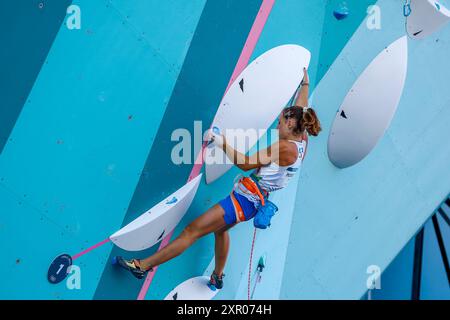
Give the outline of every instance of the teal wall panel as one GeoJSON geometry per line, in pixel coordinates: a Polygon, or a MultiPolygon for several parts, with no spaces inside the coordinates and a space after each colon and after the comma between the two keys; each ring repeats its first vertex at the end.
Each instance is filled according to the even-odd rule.
{"type": "MultiPolygon", "coordinates": [[[[123,224],[129,222],[185,184],[192,169],[192,165],[175,165],[171,158],[171,152],[176,143],[170,140],[173,131],[180,128],[186,128],[193,134],[194,121],[202,121],[204,131],[209,128],[224,93],[261,4],[260,0],[247,1],[244,6],[239,0],[228,1],[208,1],[204,8],[178,79],[168,105],[154,143],[144,166],[145,174],[141,177],[131,200],[123,224]]],[[[182,256],[162,266],[158,271],[146,299],[162,299],[176,284],[175,279],[187,279],[190,273],[198,273],[205,268],[210,259],[211,249],[203,253],[201,241],[182,256]]],[[[103,271],[102,277],[95,295],[95,299],[136,299],[143,282],[132,278],[127,274],[120,274],[109,264],[103,271]]],[[[185,226],[228,192],[220,184],[210,188],[200,189],[197,198],[175,232],[177,236],[185,226]],[[206,202],[199,200],[203,197],[216,199],[206,202]],[[200,196],[201,190],[205,190],[206,194],[200,196]]],[[[137,254],[126,253],[118,248],[113,249],[110,256],[120,255],[144,257],[154,252],[159,247],[157,245],[150,249],[137,254]]],[[[192,157],[196,156],[199,150],[193,150],[192,157]]],[[[214,248],[212,244],[208,242],[208,249],[214,248]]],[[[211,236],[206,241],[210,241],[211,236]]]]}
{"type": "MultiPolygon", "coordinates": [[[[23,283],[23,276],[17,272],[18,264],[2,264],[1,271],[12,275],[3,283],[8,292],[2,291],[2,297],[46,298],[58,291],[59,298],[92,298],[109,253],[108,245],[76,261],[82,267],[82,280],[85,285],[82,290],[64,290],[64,283],[53,287],[46,282],[46,270],[54,256],[62,252],[74,254],[104,239],[120,227],[159,127],[179,74],[180,68],[204,5],[204,1],[191,2],[190,17],[183,24],[173,24],[171,31],[179,36],[165,48],[171,52],[172,64],[167,64],[163,52],[158,53],[150,37],[144,39],[138,21],[131,26],[111,1],[75,1],[81,8],[82,30],[69,30],[63,25],[59,31],[44,65],[37,79],[0,159],[1,193],[13,193],[17,199],[26,204],[8,212],[8,228],[0,233],[1,242],[14,239],[16,248],[26,247],[40,253],[31,259],[23,258],[20,267],[29,269],[28,277],[33,279],[24,292],[19,284],[23,283]],[[16,238],[15,228],[26,228],[29,235],[16,238]],[[47,222],[35,226],[36,215],[47,222]],[[61,235],[71,241],[58,241],[61,235]],[[27,224],[23,221],[32,216],[27,224]]],[[[154,15],[171,13],[169,20],[185,19],[186,4],[175,1],[165,1],[152,9],[154,15]],[[177,6],[184,8],[179,13],[177,6]]],[[[5,261],[14,261],[22,256],[17,250],[5,252],[5,261]]],[[[167,26],[161,29],[151,25],[153,33],[166,32],[167,26]]]]}
{"type": "Polygon", "coordinates": [[[365,17],[369,6],[374,4],[377,0],[365,1],[350,1],[346,2],[341,0],[330,0],[326,2],[322,35],[322,39],[319,56],[319,63],[316,82],[319,82],[328,70],[343,48],[352,37],[354,32],[361,24],[362,17],[365,17]],[[338,20],[334,18],[333,11],[345,5],[349,11],[349,15],[344,20],[338,20]]]}
{"type": "Polygon", "coordinates": [[[0,13],[0,19],[2,27],[0,31],[0,43],[2,47],[0,54],[0,95],[2,99],[0,106],[0,155],[13,128],[37,76],[43,64],[54,39],[66,14],[66,10],[72,0],[51,0],[45,1],[45,5],[39,6],[43,2],[39,0],[15,1],[2,1],[0,13]]]}

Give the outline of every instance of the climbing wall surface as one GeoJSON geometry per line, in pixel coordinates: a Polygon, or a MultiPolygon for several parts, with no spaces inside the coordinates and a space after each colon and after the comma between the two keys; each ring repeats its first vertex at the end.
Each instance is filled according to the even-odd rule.
{"type": "MultiPolygon", "coordinates": [[[[319,138],[312,138],[302,173],[287,189],[273,195],[280,209],[270,229],[257,233],[250,285],[255,286],[257,260],[265,254],[267,265],[253,295],[262,299],[360,298],[366,290],[366,266],[377,265],[383,270],[419,228],[450,189],[448,171],[444,171],[450,158],[450,148],[445,140],[450,134],[447,124],[450,100],[445,95],[450,65],[445,58],[450,49],[449,27],[422,41],[409,43],[409,72],[404,95],[391,128],[370,156],[353,168],[338,170],[327,159],[326,144],[331,123],[340,104],[355,80],[378,52],[405,33],[402,1],[380,0],[382,29],[369,31],[365,22],[366,8],[376,0],[347,0],[350,16],[338,22],[332,12],[341,1],[276,0],[254,52],[244,45],[262,4],[272,4],[272,0],[192,0],[188,1],[170,0],[73,0],[81,8],[82,30],[69,30],[63,21],[69,1],[35,1],[24,2],[9,1],[7,12],[17,13],[17,22],[9,34],[1,33],[2,39],[26,39],[21,46],[10,46],[6,58],[27,60],[29,65],[16,69],[8,67],[16,85],[0,78],[8,108],[0,108],[0,228],[2,288],[0,298],[67,299],[136,299],[140,291],[146,299],[162,299],[177,285],[188,279],[210,273],[214,262],[214,235],[199,240],[182,255],[160,266],[148,291],[142,291],[143,282],[109,265],[111,256],[143,257],[156,251],[158,246],[137,254],[125,253],[109,243],[77,258],[74,263],[81,269],[81,289],[69,290],[64,282],[51,286],[46,279],[47,268],[54,257],[64,252],[74,255],[101,241],[185,184],[193,165],[174,165],[170,158],[173,145],[171,134],[175,129],[184,128],[194,134],[194,120],[203,121],[203,131],[209,126],[242,53],[251,53],[251,60],[275,46],[290,43],[306,47],[313,53],[310,67],[312,102],[321,119],[324,130],[319,138]]],[[[231,248],[226,270],[226,287],[217,295],[218,299],[246,299],[253,224],[248,222],[231,230],[231,248]]],[[[191,221],[229,193],[238,170],[233,169],[212,185],[201,184],[191,207],[175,231],[176,236],[191,221]]],[[[5,17],[0,23],[15,24],[5,17]]]]}
{"type": "MultiPolygon", "coordinates": [[[[258,10],[261,4],[259,0],[248,1],[244,7],[241,1],[206,1],[177,82],[171,96],[155,140],[144,164],[144,173],[137,185],[125,216],[124,225],[185,184],[192,169],[192,165],[175,165],[171,159],[171,152],[176,143],[169,141],[175,129],[184,128],[188,130],[194,135],[194,121],[202,121],[203,130],[207,129],[211,122],[226,88],[258,10]]],[[[178,284],[193,276],[197,276],[212,253],[211,235],[207,240],[206,250],[202,241],[198,243],[181,257],[161,266],[156,274],[147,295],[143,294],[148,299],[162,299],[178,284]]],[[[108,265],[104,270],[96,291],[95,298],[100,299],[120,298],[135,299],[143,286],[143,281],[138,281],[108,265]]],[[[221,184],[217,184],[212,188],[200,188],[193,204],[175,232],[176,236],[191,221],[228,193],[221,184]]],[[[119,254],[130,255],[114,247],[109,257],[119,254]]],[[[157,245],[138,256],[146,256],[156,251],[157,245]]],[[[193,150],[191,156],[195,158],[199,150],[193,150]]]]}
{"type": "MultiPolygon", "coordinates": [[[[374,300],[409,300],[413,295],[413,291],[422,300],[450,300],[450,288],[444,262],[442,252],[446,252],[447,258],[450,253],[450,228],[444,217],[449,215],[450,207],[444,204],[439,208],[443,211],[436,213],[436,226],[433,221],[433,218],[428,220],[424,225],[423,232],[423,243],[421,259],[421,263],[416,265],[415,262],[416,258],[420,256],[420,249],[415,251],[416,238],[421,236],[420,232],[416,237],[412,238],[383,273],[381,278],[380,289],[371,291],[371,298],[374,300]],[[436,230],[439,230],[445,250],[441,252],[437,235],[436,230]],[[420,275],[420,284],[416,283],[414,287],[414,277],[418,277],[419,271],[419,266],[421,266],[420,275]]],[[[418,248],[420,248],[420,242],[418,242],[418,248]]]]}
{"type": "MultiPolygon", "coordinates": [[[[340,2],[336,1],[329,2],[325,7],[324,2],[306,2],[293,0],[279,2],[275,5],[269,20],[260,39],[254,55],[257,56],[272,47],[285,43],[296,43],[306,47],[312,52],[312,58],[309,70],[312,94],[315,90],[315,83],[320,82],[320,74],[327,71],[327,64],[331,63],[346,43],[350,35],[364,18],[366,7],[374,1],[361,1],[356,6],[353,17],[346,23],[342,34],[334,34],[328,27],[328,14],[332,14],[331,8],[340,2]],[[328,55],[321,54],[323,45],[327,49],[328,55]],[[332,44],[328,43],[328,37],[333,38],[332,44]]],[[[286,255],[289,245],[289,232],[296,232],[291,226],[292,219],[297,213],[295,206],[295,195],[298,184],[298,175],[286,189],[273,194],[272,200],[278,205],[280,214],[274,220],[270,230],[257,231],[250,281],[250,292],[254,299],[279,299],[281,291],[284,272],[286,255]],[[258,260],[262,256],[266,256],[267,264],[261,279],[258,284],[256,270],[258,260]]],[[[225,290],[219,294],[217,298],[242,299],[248,299],[248,273],[253,227],[252,223],[232,231],[238,234],[239,243],[234,244],[235,250],[230,253],[230,267],[226,267],[229,271],[240,270],[241,277],[237,289],[225,290]]],[[[239,172],[236,170],[228,175],[225,179],[231,180],[239,172]]],[[[234,274],[227,280],[227,286],[231,282],[236,281],[234,274]]],[[[314,139],[310,139],[312,145],[314,145],[314,139]]],[[[311,159],[309,154],[306,159],[311,159]]],[[[311,102],[314,106],[314,98],[311,102]]]]}
{"type": "Polygon", "coordinates": [[[0,109],[0,153],[1,153],[15,123],[52,44],[66,13],[66,9],[70,4],[72,0],[52,0],[44,2],[36,1],[4,1],[0,13],[0,20],[3,27],[0,31],[0,37],[3,48],[0,52],[0,96],[2,96],[2,105],[0,109]]]}
{"type": "Polygon", "coordinates": [[[450,116],[450,101],[447,92],[450,63],[448,59],[450,32],[448,26],[423,41],[409,41],[409,65],[405,89],[396,115],[387,133],[374,150],[365,160],[353,167],[343,170],[336,169],[327,159],[326,146],[330,127],[336,111],[359,74],[382,49],[405,34],[405,20],[402,13],[403,1],[380,0],[376,3],[381,10],[381,30],[369,30],[365,20],[321,81],[316,90],[314,103],[320,115],[324,131],[311,145],[308,157],[314,161],[306,161],[296,198],[296,212],[294,216],[283,281],[281,298],[288,299],[358,299],[366,292],[367,267],[375,265],[383,271],[428,218],[450,190],[450,172],[447,168],[450,160],[450,146],[447,141],[450,131],[447,120],[450,116]]]}
{"type": "MultiPolygon", "coordinates": [[[[46,282],[46,271],[52,259],[61,252],[76,253],[105,238],[120,227],[139,179],[146,174],[143,170],[147,155],[151,149],[205,4],[205,0],[182,1],[133,1],[133,7],[127,1],[84,0],[72,2],[81,8],[82,30],[69,30],[63,23],[0,157],[0,202],[2,206],[0,238],[3,253],[1,273],[9,276],[2,278],[1,298],[92,298],[112,248],[107,245],[76,261],[82,272],[82,290],[67,290],[64,284],[53,286],[46,282]]],[[[52,1],[41,9],[38,1],[28,1],[29,8],[24,11],[11,4],[11,10],[16,10],[18,15],[34,10],[48,10],[54,5],[52,1]]],[[[67,8],[59,8],[64,16],[67,8]]],[[[153,197],[161,197],[162,191],[153,197]]]]}
{"type": "MultiPolygon", "coordinates": [[[[321,32],[323,21],[323,4],[316,2],[307,2],[291,0],[276,2],[253,55],[254,58],[273,47],[284,44],[294,43],[309,49],[312,56],[309,68],[311,77],[311,84],[315,82],[318,61],[317,56],[320,48],[321,32]],[[303,28],[298,27],[300,20],[303,28]]],[[[260,256],[266,254],[269,262],[265,272],[269,274],[255,291],[254,298],[261,294],[267,297],[278,298],[281,280],[291,220],[293,212],[292,208],[294,197],[288,197],[286,203],[281,203],[274,198],[273,201],[279,204],[279,208],[283,215],[270,232],[261,232],[257,234],[250,283],[254,288],[256,264],[260,256]],[[270,291],[265,290],[266,285],[270,287],[270,291]]],[[[227,279],[227,288],[217,295],[217,299],[247,299],[248,291],[248,272],[253,232],[253,223],[241,225],[231,231],[231,247],[226,269],[227,279]]],[[[223,177],[219,181],[232,181],[239,172],[236,168],[223,177]]],[[[214,261],[210,262],[206,274],[210,274],[214,266],[214,261]]],[[[288,187],[292,192],[296,187],[296,180],[288,187]]],[[[277,196],[288,195],[289,190],[284,190],[277,196]]]]}

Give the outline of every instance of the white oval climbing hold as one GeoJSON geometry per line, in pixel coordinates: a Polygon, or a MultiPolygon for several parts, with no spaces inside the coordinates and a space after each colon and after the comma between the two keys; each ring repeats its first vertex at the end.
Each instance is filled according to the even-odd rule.
{"type": "Polygon", "coordinates": [[[187,280],[180,284],[167,295],[164,300],[212,300],[214,297],[220,290],[214,288],[214,290],[208,286],[209,282],[209,277],[203,276],[199,276],[187,280]]]}
{"type": "Polygon", "coordinates": [[[173,194],[109,237],[116,246],[128,251],[140,251],[149,248],[160,241],[176,227],[183,217],[189,208],[196,194],[202,175],[199,175],[173,194]]]}
{"type": "Polygon", "coordinates": [[[395,113],[403,91],[407,72],[408,51],[407,46],[407,37],[404,36],[393,43],[379,54],[370,64],[358,78],[344,100],[337,114],[331,129],[328,141],[328,155],[331,162],[339,168],[349,167],[359,162],[371,152],[388,127],[395,113]]]}
{"type": "Polygon", "coordinates": [[[448,22],[450,21],[450,10],[449,10],[437,1],[431,0],[412,0],[410,5],[411,9],[411,14],[407,17],[406,26],[407,32],[410,37],[414,39],[422,39],[430,35],[439,29],[448,22]]]}
{"type": "MultiPolygon", "coordinates": [[[[308,68],[311,56],[309,51],[299,45],[282,45],[269,50],[252,62],[239,76],[230,87],[223,99],[215,116],[212,127],[216,127],[229,138],[227,142],[241,152],[251,149],[257,142],[258,136],[250,137],[245,136],[245,133],[252,129],[260,133],[268,129],[296,91],[303,77],[303,68],[308,68]],[[244,143],[236,143],[243,141],[242,137],[248,138],[247,149],[244,143]],[[230,129],[235,134],[230,133],[230,129]]],[[[206,176],[206,183],[211,183],[227,172],[233,165],[220,148],[211,146],[205,149],[204,155],[206,176]]]]}

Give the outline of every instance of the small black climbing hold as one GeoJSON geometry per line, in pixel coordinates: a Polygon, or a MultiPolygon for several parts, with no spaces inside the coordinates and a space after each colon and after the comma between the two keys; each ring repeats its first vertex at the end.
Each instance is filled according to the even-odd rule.
{"type": "Polygon", "coordinates": [[[423,30],[421,30],[417,32],[412,35],[416,36],[423,32],[423,30]]]}
{"type": "Polygon", "coordinates": [[[347,116],[343,110],[342,110],[340,114],[340,116],[346,119],[347,119],[347,116]]]}
{"type": "Polygon", "coordinates": [[[244,79],[242,79],[239,83],[239,85],[241,89],[242,92],[244,92],[244,79]]]}
{"type": "Polygon", "coordinates": [[[158,238],[158,242],[161,238],[162,240],[163,235],[165,234],[165,230],[163,230],[163,231],[159,237],[158,238]]]}
{"type": "Polygon", "coordinates": [[[178,293],[175,293],[173,296],[173,300],[177,300],[178,296],[178,293]]]}

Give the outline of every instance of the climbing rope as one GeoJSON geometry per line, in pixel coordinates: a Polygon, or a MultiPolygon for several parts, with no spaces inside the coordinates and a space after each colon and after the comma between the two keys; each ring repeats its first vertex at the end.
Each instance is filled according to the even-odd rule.
{"type": "Polygon", "coordinates": [[[255,242],[257,230],[257,228],[255,228],[254,231],[252,243],[250,257],[249,269],[248,278],[248,299],[250,302],[251,298],[251,293],[250,295],[251,287],[251,278],[252,264],[253,254],[255,242]]]}
{"type": "Polygon", "coordinates": [[[403,8],[403,13],[405,17],[409,17],[411,13],[411,0],[405,0],[405,4],[403,8]]]}

